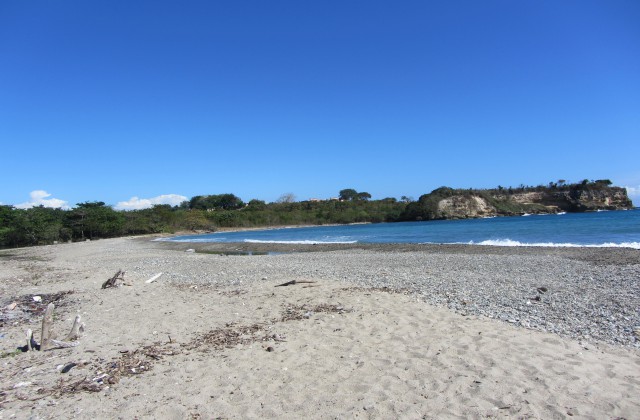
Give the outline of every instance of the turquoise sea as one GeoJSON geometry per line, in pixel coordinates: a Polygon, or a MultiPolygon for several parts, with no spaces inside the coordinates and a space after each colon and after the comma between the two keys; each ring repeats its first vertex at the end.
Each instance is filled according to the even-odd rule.
{"type": "Polygon", "coordinates": [[[217,233],[175,237],[162,240],[184,242],[246,242],[269,243],[408,243],[453,244],[465,244],[511,246],[565,246],[578,247],[591,246],[640,248],[640,207],[632,210],[622,211],[605,211],[585,213],[568,213],[549,215],[531,215],[477,219],[367,224],[272,229],[217,233]]]}

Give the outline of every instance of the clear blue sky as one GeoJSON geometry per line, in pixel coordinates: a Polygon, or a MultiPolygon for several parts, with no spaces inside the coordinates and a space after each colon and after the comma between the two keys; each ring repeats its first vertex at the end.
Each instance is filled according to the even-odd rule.
{"type": "Polygon", "coordinates": [[[536,185],[558,180],[610,179],[617,185],[629,187],[637,205],[640,197],[640,0],[402,1],[98,1],[33,1],[4,1],[0,5],[0,163],[2,167],[1,204],[34,202],[75,204],[86,201],[102,201],[114,205],[139,197],[135,204],[176,200],[176,196],[233,193],[244,200],[276,201],[283,193],[293,193],[300,200],[333,197],[344,187],[369,192],[374,198],[419,196],[443,185],[457,188],[536,185]]]}

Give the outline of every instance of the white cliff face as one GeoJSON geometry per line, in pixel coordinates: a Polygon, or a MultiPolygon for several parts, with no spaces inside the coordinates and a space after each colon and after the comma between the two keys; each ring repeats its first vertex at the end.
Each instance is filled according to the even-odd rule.
{"type": "Polygon", "coordinates": [[[625,188],[615,187],[611,187],[607,189],[601,189],[589,190],[589,189],[567,192],[566,199],[574,205],[580,210],[585,211],[604,209],[609,210],[627,209],[632,208],[632,203],[627,194],[625,188]]]}
{"type": "Polygon", "coordinates": [[[476,196],[453,196],[441,200],[438,204],[438,211],[441,217],[449,219],[470,218],[478,218],[498,215],[495,207],[486,202],[484,198],[476,196]]]}
{"type": "Polygon", "coordinates": [[[528,192],[526,193],[514,194],[509,197],[517,203],[526,204],[540,203],[543,200],[544,194],[543,192],[528,192]]]}
{"type": "Polygon", "coordinates": [[[455,195],[441,199],[437,206],[437,217],[447,219],[459,219],[489,217],[499,215],[507,215],[527,213],[556,213],[562,211],[593,211],[602,209],[611,210],[632,208],[632,204],[623,188],[612,187],[605,189],[601,189],[569,191],[551,191],[545,192],[541,191],[510,194],[503,193],[492,195],[493,203],[498,202],[511,205],[504,206],[496,205],[501,208],[497,208],[487,198],[472,194],[465,194],[455,195]],[[514,211],[504,210],[511,207],[514,211]]]}

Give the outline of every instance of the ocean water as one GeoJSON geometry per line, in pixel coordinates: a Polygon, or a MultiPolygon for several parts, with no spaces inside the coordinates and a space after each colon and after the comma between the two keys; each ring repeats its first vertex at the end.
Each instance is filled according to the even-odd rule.
{"type": "Polygon", "coordinates": [[[640,208],[624,211],[607,211],[584,213],[569,213],[549,215],[535,215],[478,219],[411,222],[287,228],[233,232],[227,232],[166,238],[161,240],[184,242],[236,242],[313,244],[314,243],[418,243],[441,244],[466,244],[508,246],[553,246],[576,247],[598,246],[607,247],[626,247],[640,249],[640,208]]]}

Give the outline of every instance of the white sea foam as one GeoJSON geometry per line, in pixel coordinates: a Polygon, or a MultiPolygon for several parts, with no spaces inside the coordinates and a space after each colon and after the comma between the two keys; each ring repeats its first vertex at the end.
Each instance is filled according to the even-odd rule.
{"type": "Polygon", "coordinates": [[[303,244],[307,245],[322,244],[342,244],[357,243],[357,240],[345,241],[323,241],[303,240],[293,241],[264,240],[246,239],[242,242],[251,243],[258,243],[281,244],[303,244]]]}
{"type": "Polygon", "coordinates": [[[569,243],[554,243],[550,242],[542,243],[525,243],[508,239],[500,239],[496,240],[487,240],[476,243],[472,241],[467,244],[476,245],[499,246],[511,246],[516,247],[520,246],[539,247],[597,247],[620,248],[627,248],[640,249],[640,242],[607,243],[597,244],[588,244],[588,245],[569,243]]]}
{"type": "Polygon", "coordinates": [[[169,238],[159,238],[152,240],[155,241],[178,242],[185,243],[199,243],[220,242],[224,242],[226,238],[220,237],[219,237],[215,239],[207,238],[189,238],[185,239],[169,238]]]}

